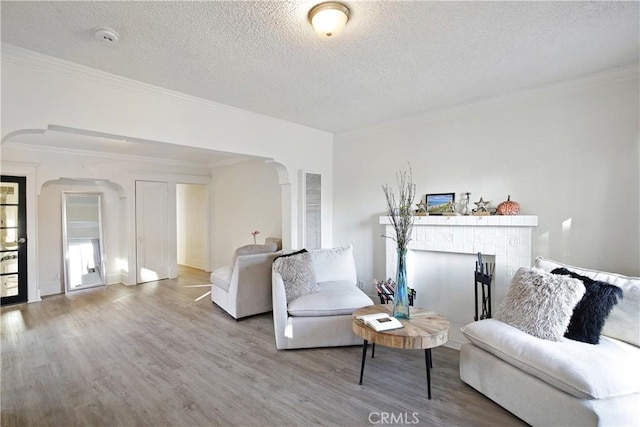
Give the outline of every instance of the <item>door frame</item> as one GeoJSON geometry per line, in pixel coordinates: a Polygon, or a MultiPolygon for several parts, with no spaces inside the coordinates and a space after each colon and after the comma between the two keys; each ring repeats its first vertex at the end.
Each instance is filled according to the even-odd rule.
{"type": "MultiPolygon", "coordinates": [[[[207,186],[207,197],[210,198],[211,188],[211,177],[203,175],[193,175],[166,173],[153,173],[135,172],[130,175],[131,179],[130,184],[130,192],[133,196],[127,211],[128,219],[132,231],[128,235],[128,246],[130,267],[126,276],[127,280],[127,285],[133,285],[138,284],[137,279],[138,264],[137,255],[137,245],[135,181],[168,182],[169,202],[168,208],[169,214],[169,236],[172,240],[170,244],[170,278],[176,278],[177,274],[176,201],[176,186],[178,183],[183,184],[201,184],[207,186]]],[[[202,232],[208,236],[209,245],[207,247],[208,252],[205,270],[209,272],[212,262],[211,258],[212,250],[212,240],[210,224],[212,220],[212,213],[211,198],[207,203],[207,228],[202,232]]]]}
{"type": "Polygon", "coordinates": [[[3,183],[13,183],[18,184],[18,227],[16,239],[20,240],[23,239],[26,241],[18,244],[17,250],[18,254],[18,264],[17,268],[18,280],[18,291],[17,295],[1,297],[2,305],[24,303],[28,301],[28,250],[29,244],[27,230],[27,208],[26,204],[27,194],[27,177],[2,174],[1,177],[3,183]]]}
{"type": "Polygon", "coordinates": [[[2,161],[0,164],[2,174],[26,178],[26,193],[27,219],[26,224],[28,232],[27,257],[27,302],[29,303],[41,301],[39,286],[38,262],[37,249],[38,249],[37,240],[38,231],[37,216],[37,198],[38,194],[37,179],[37,165],[32,163],[22,162],[2,161]]]}
{"type": "Polygon", "coordinates": [[[167,277],[159,278],[156,280],[161,280],[170,278],[174,278],[175,274],[172,274],[172,267],[175,262],[176,243],[175,238],[171,239],[171,236],[176,234],[171,230],[175,230],[175,208],[170,207],[175,204],[175,188],[173,192],[173,197],[171,197],[171,183],[164,181],[154,180],[136,179],[134,183],[134,189],[135,195],[134,199],[135,227],[135,266],[136,264],[135,278],[136,284],[146,283],[150,280],[143,280],[140,274],[141,265],[140,254],[139,229],[140,225],[138,221],[139,216],[138,211],[139,196],[138,191],[138,183],[145,183],[164,184],[166,187],[165,200],[167,213],[166,223],[162,225],[164,226],[167,240],[167,277]]]}

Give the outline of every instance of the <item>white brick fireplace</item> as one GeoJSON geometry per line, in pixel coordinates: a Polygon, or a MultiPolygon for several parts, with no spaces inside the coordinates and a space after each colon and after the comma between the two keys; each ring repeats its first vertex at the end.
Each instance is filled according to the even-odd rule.
{"type": "MultiPolygon", "coordinates": [[[[475,255],[480,252],[496,263],[493,284],[493,313],[504,297],[512,276],[519,267],[532,265],[532,229],[538,225],[538,216],[428,216],[415,218],[412,239],[409,245],[408,264],[413,273],[409,275],[409,286],[415,287],[418,292],[416,305],[439,312],[451,320],[450,347],[459,347],[463,339],[458,331],[459,327],[473,320],[473,271],[475,267],[475,255]],[[425,281],[418,278],[429,277],[429,270],[443,269],[439,276],[446,286],[450,287],[444,298],[465,300],[463,304],[453,301],[444,301],[430,297],[443,283],[419,283],[425,281]],[[442,260],[445,253],[460,258],[460,254],[467,254],[467,261],[460,263],[439,262],[440,265],[433,265],[433,260],[442,260]],[[423,251],[440,254],[434,258],[426,258],[422,256],[423,251]],[[447,277],[458,277],[455,283],[449,283],[447,277]],[[411,283],[412,275],[417,283],[411,283]],[[464,267],[464,272],[456,271],[464,267]]],[[[397,257],[395,241],[386,238],[386,277],[395,278],[397,257]]],[[[388,216],[382,216],[379,223],[385,226],[385,235],[395,235],[388,216]]]]}

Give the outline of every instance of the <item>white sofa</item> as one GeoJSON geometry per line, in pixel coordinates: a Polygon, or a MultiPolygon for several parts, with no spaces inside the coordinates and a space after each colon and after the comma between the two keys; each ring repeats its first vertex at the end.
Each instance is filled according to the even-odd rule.
{"type": "Polygon", "coordinates": [[[640,279],[574,267],[538,257],[535,266],[546,271],[564,267],[581,275],[613,284],[623,289],[624,297],[615,307],[607,319],[598,345],[594,345],[563,338],[558,342],[539,339],[495,319],[488,319],[472,323],[462,328],[463,334],[471,341],[462,345],[460,356],[460,376],[462,380],[531,425],[538,426],[640,426],[640,279]]]}
{"type": "Polygon", "coordinates": [[[239,319],[245,317],[270,311],[272,310],[271,279],[271,271],[273,260],[282,252],[276,252],[278,244],[272,243],[264,245],[249,245],[237,249],[231,265],[225,266],[215,270],[211,274],[211,300],[235,319],[239,319]],[[264,253],[250,253],[260,251],[264,253]]]}
{"type": "Polygon", "coordinates": [[[284,349],[360,345],[364,341],[352,332],[351,315],[356,308],[373,305],[373,301],[357,287],[357,276],[352,245],[340,248],[309,250],[313,264],[313,268],[318,287],[317,292],[301,296],[287,303],[284,281],[281,275],[274,270],[272,274],[273,317],[276,346],[278,350],[284,349]]]}

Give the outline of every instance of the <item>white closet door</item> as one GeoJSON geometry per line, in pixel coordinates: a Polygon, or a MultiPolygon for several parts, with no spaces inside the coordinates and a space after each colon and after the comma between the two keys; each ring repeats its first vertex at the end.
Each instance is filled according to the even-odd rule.
{"type": "Polygon", "coordinates": [[[137,266],[137,283],[141,283],[169,278],[170,267],[168,205],[168,183],[162,182],[136,181],[136,244],[137,266]]]}

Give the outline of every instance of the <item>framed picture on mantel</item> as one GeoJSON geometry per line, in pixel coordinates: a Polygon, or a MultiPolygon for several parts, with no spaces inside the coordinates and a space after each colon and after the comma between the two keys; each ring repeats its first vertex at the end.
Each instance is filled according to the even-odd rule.
{"type": "Polygon", "coordinates": [[[455,203],[455,193],[439,193],[435,194],[426,194],[425,201],[427,212],[431,215],[443,215],[447,210],[450,205],[455,203]]]}

